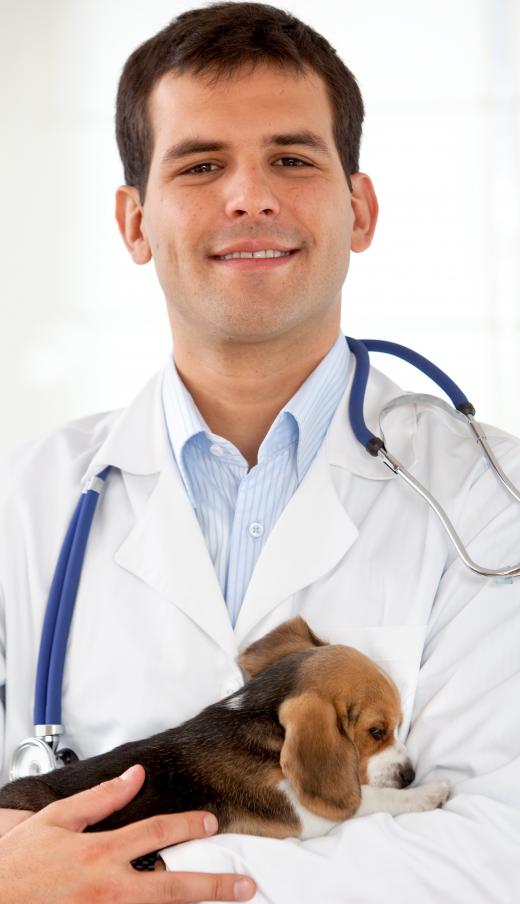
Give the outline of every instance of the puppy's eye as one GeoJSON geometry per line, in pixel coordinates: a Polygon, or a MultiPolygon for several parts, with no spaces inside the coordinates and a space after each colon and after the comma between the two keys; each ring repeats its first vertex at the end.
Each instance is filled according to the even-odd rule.
{"type": "Polygon", "coordinates": [[[374,739],[378,740],[382,740],[385,736],[385,730],[381,728],[377,728],[376,727],[369,729],[369,733],[374,739]]]}

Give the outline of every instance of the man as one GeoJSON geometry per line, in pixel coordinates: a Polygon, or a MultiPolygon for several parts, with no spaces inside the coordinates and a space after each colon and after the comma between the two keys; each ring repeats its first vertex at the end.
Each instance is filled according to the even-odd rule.
{"type": "MultiPolygon", "coordinates": [[[[399,685],[403,702],[403,734],[420,780],[449,778],[454,795],[444,809],[392,818],[383,813],[347,822],[325,837],[303,843],[245,836],[205,837],[201,814],[179,815],[99,836],[78,833],[130,800],[144,780],[139,764],[130,776],[47,808],[13,827],[21,814],[3,813],[5,835],[0,841],[0,898],[7,902],[208,900],[247,899],[255,888],[233,891],[234,873],[256,880],[258,901],[293,902],[513,902],[518,881],[520,718],[517,704],[520,610],[518,584],[499,585],[464,570],[432,513],[356,442],[348,423],[347,409],[353,364],[340,329],[341,290],[353,252],[370,246],[377,219],[376,192],[358,162],[363,107],[355,80],[322,37],[280,10],[257,4],[226,3],[186,13],[130,56],[120,81],[116,127],[127,183],[117,191],[116,216],[125,243],[136,264],[153,260],[166,299],[174,346],[172,359],[127,410],[77,421],[28,448],[17,463],[3,510],[1,566],[6,702],[4,773],[18,741],[31,733],[35,661],[53,567],[81,485],[109,465],[110,471],[90,537],[68,645],[63,693],[65,738],[82,758],[181,721],[241,685],[235,659],[242,648],[297,612],[325,639],[355,645],[382,663],[399,685]],[[169,874],[132,875],[129,860],[160,846],[169,874]]],[[[429,487],[453,517],[474,558],[493,567],[520,558],[519,509],[497,486],[460,424],[422,404],[395,410],[383,421],[389,449],[429,487]]],[[[375,430],[380,410],[400,392],[382,374],[371,371],[364,414],[375,430]]],[[[513,481],[520,482],[519,443],[490,429],[492,443],[513,481]]]]}

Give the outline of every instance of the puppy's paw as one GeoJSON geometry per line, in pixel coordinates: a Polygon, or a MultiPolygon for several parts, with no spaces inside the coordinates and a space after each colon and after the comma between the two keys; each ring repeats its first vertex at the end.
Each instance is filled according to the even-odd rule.
{"type": "Polygon", "coordinates": [[[425,811],[434,809],[444,803],[449,799],[451,791],[451,786],[449,782],[445,780],[432,780],[412,789],[409,789],[409,793],[413,796],[413,809],[417,811],[425,811]]]}

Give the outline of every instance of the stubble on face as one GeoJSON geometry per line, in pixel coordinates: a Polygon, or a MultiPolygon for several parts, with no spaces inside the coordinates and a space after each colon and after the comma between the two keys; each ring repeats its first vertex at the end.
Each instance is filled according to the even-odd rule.
{"type": "Polygon", "coordinates": [[[339,328],[341,288],[348,269],[352,220],[349,191],[333,139],[331,110],[323,81],[312,71],[303,77],[260,65],[256,70],[209,85],[206,78],[168,73],[156,86],[149,103],[154,132],[154,148],[144,218],[157,272],[165,293],[174,339],[236,347],[306,341],[315,342],[321,334],[335,338],[339,328]],[[239,241],[261,239],[299,250],[287,264],[271,270],[239,271],[216,262],[210,255],[239,241]],[[163,153],[178,139],[196,136],[228,142],[230,150],[192,155],[164,172],[158,164],[163,153]],[[303,147],[263,147],[264,136],[304,130],[320,133],[332,153],[328,160],[303,147]],[[281,157],[298,157],[308,162],[306,171],[292,172],[274,162],[281,157]],[[197,176],[184,176],[183,169],[207,161],[215,161],[216,170],[197,176]]]}

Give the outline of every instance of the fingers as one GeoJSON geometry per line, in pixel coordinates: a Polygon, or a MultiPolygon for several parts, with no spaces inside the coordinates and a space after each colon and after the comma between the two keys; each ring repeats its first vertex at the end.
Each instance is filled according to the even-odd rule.
{"type": "Polygon", "coordinates": [[[114,812],[124,807],[137,793],[143,784],[145,776],[145,769],[140,765],[135,765],[118,777],[87,790],[55,802],[42,809],[34,818],[46,823],[65,828],[77,832],[82,832],[86,826],[92,825],[107,817],[114,812]]]}
{"type": "MultiPolygon", "coordinates": [[[[173,872],[164,874],[164,863],[155,873],[135,878],[132,890],[138,900],[175,902],[179,904],[190,904],[202,901],[248,901],[256,894],[256,885],[250,878],[234,874],[220,874],[185,872],[173,872]],[[147,883],[145,893],[143,881],[147,883]]],[[[160,849],[173,844],[214,834],[219,826],[213,814],[201,811],[195,811],[150,818],[111,832],[103,833],[109,845],[113,839],[119,850],[124,850],[130,860],[149,851],[160,849]]]]}
{"type": "Polygon", "coordinates": [[[195,902],[222,901],[244,901],[249,900],[256,894],[256,885],[252,879],[234,874],[219,874],[184,872],[171,872],[171,873],[137,876],[134,888],[130,894],[135,895],[135,901],[140,900],[170,902],[177,904],[195,904],[195,902]]]}
{"type": "MultiPolygon", "coordinates": [[[[120,863],[120,873],[117,881],[118,899],[127,902],[157,901],[184,904],[206,901],[249,901],[257,891],[252,879],[234,874],[155,872],[144,876],[131,869],[130,861],[144,854],[181,842],[214,834],[219,826],[213,814],[199,811],[154,817],[108,832],[98,833],[94,836],[62,835],[60,844],[74,843],[75,855],[70,858],[77,873],[81,873],[82,856],[89,865],[89,875],[95,885],[95,863],[100,867],[101,887],[105,882],[113,900],[114,883],[107,871],[106,865],[120,863]]],[[[45,826],[59,827],[74,833],[81,833],[85,827],[96,823],[125,806],[137,793],[143,784],[145,772],[142,766],[136,765],[119,777],[67,798],[54,802],[32,816],[31,823],[37,832],[45,826]]],[[[75,877],[81,886],[81,874],[75,877]]]]}
{"type": "Polygon", "coordinates": [[[129,861],[153,851],[158,850],[188,840],[206,837],[215,833],[219,827],[216,818],[210,813],[202,811],[193,811],[153,817],[136,822],[122,828],[101,834],[105,837],[107,844],[116,844],[118,849],[124,852],[129,861]]]}

